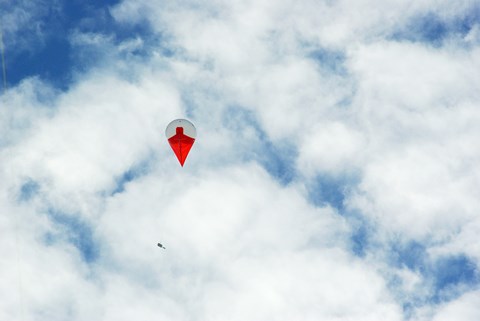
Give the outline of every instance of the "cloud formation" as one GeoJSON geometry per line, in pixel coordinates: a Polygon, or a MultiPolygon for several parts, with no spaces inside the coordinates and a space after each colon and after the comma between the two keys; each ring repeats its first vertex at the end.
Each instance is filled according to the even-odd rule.
{"type": "MultiPolygon", "coordinates": [[[[1,97],[0,122],[0,197],[2,242],[1,283],[0,318],[7,320],[152,320],[478,320],[479,250],[476,237],[480,228],[478,126],[479,120],[479,7],[471,2],[425,1],[421,3],[390,0],[380,4],[369,1],[242,1],[178,2],[126,0],[118,2],[108,1],[82,7],[70,26],[62,25],[61,40],[69,51],[66,72],[47,77],[41,72],[8,71],[18,78],[1,97]],[[187,117],[197,125],[197,140],[183,169],[178,165],[162,133],[170,120],[187,117]],[[160,240],[167,250],[155,247],[160,240]]],[[[2,13],[8,55],[15,58],[25,49],[12,39],[30,31],[33,24],[49,26],[51,14],[25,0],[2,13]]],[[[58,0],[55,16],[68,17],[68,5],[58,0]]]]}

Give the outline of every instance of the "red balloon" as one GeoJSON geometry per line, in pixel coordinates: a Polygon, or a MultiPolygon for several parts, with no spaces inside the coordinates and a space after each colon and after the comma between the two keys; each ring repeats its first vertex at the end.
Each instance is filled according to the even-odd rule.
{"type": "Polygon", "coordinates": [[[170,145],[181,165],[183,167],[190,150],[195,142],[196,132],[195,126],[189,121],[184,119],[176,119],[169,124],[166,129],[166,136],[170,145]]]}

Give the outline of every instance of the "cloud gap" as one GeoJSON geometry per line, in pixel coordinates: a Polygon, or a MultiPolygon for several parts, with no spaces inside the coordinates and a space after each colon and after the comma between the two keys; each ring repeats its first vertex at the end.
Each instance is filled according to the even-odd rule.
{"type": "Polygon", "coordinates": [[[40,188],[40,184],[36,181],[30,178],[27,178],[21,186],[19,190],[19,193],[17,199],[20,202],[27,202],[29,201],[39,193],[40,188]]]}
{"type": "Polygon", "coordinates": [[[291,182],[296,177],[295,163],[295,159],[298,153],[296,149],[293,145],[285,141],[276,142],[272,142],[261,126],[253,112],[238,106],[231,106],[223,115],[225,126],[238,135],[238,139],[242,139],[242,132],[246,131],[249,129],[254,131],[254,136],[249,139],[247,143],[250,146],[244,146],[245,150],[245,155],[243,156],[245,160],[255,160],[265,168],[265,170],[282,184],[285,185],[291,182]]]}
{"type": "Polygon", "coordinates": [[[410,241],[405,244],[401,242],[393,242],[390,246],[391,260],[392,264],[400,268],[405,267],[413,271],[419,272],[423,274],[426,272],[428,260],[428,256],[427,249],[425,245],[419,242],[415,241],[410,241]]]}
{"type": "Polygon", "coordinates": [[[390,245],[388,253],[389,259],[391,264],[400,269],[406,268],[420,276],[419,282],[412,291],[408,293],[404,293],[403,282],[397,275],[390,278],[389,285],[401,303],[405,317],[408,319],[413,317],[417,309],[430,305],[442,304],[456,299],[466,292],[477,288],[480,283],[480,276],[478,268],[473,260],[463,254],[440,256],[442,257],[434,257],[429,254],[427,245],[417,241],[412,240],[407,242],[394,242],[390,245]]]}
{"type": "Polygon", "coordinates": [[[151,163],[154,158],[155,157],[151,156],[149,158],[136,164],[131,167],[126,171],[117,177],[116,181],[116,185],[110,194],[111,197],[119,193],[123,193],[125,190],[127,184],[135,180],[148,174],[150,170],[151,163]]]}
{"type": "Polygon", "coordinates": [[[376,233],[376,229],[372,222],[360,212],[349,209],[347,202],[349,191],[358,182],[358,178],[354,175],[338,176],[323,174],[316,177],[307,184],[307,196],[310,202],[316,206],[321,207],[329,206],[335,209],[337,214],[341,215],[347,222],[350,227],[349,249],[356,257],[364,258],[370,250],[372,239],[376,233]]]}
{"type": "Polygon", "coordinates": [[[401,26],[391,34],[391,39],[398,41],[407,41],[425,43],[440,48],[449,37],[456,36],[465,37],[475,26],[480,24],[480,5],[474,5],[462,15],[451,18],[443,18],[438,14],[434,12],[429,12],[412,17],[405,26],[401,26]]]}
{"type": "Polygon", "coordinates": [[[340,51],[330,50],[326,48],[319,48],[312,51],[309,56],[320,65],[321,68],[329,72],[343,76],[347,75],[347,69],[345,65],[346,57],[344,52],[340,51]]]}
{"type": "Polygon", "coordinates": [[[90,224],[77,215],[64,213],[51,208],[47,212],[50,219],[61,229],[61,233],[58,234],[48,233],[44,236],[44,240],[47,245],[51,245],[57,242],[59,237],[65,237],[67,241],[77,248],[83,260],[87,263],[93,263],[98,259],[100,250],[99,246],[95,241],[93,228],[90,224]]]}
{"type": "Polygon", "coordinates": [[[435,291],[432,299],[435,302],[440,302],[446,300],[452,300],[451,296],[458,297],[461,293],[465,291],[464,287],[471,288],[475,287],[480,284],[480,275],[478,268],[473,260],[463,254],[459,254],[440,258],[433,263],[432,270],[434,277],[434,287],[435,291]]]}
{"type": "Polygon", "coordinates": [[[21,52],[8,62],[7,65],[9,71],[7,80],[10,84],[15,85],[22,81],[24,78],[38,76],[42,79],[50,83],[55,87],[62,90],[68,90],[71,79],[70,68],[72,64],[71,55],[71,45],[67,39],[59,36],[52,36],[47,39],[41,48],[35,48],[35,52],[21,52]]]}
{"type": "Polygon", "coordinates": [[[358,257],[364,258],[366,254],[369,246],[372,228],[366,220],[359,218],[357,219],[350,219],[348,220],[351,226],[352,226],[352,230],[350,238],[351,251],[358,257]]]}
{"type": "Polygon", "coordinates": [[[6,33],[3,40],[7,43],[6,52],[6,63],[9,86],[15,86],[24,79],[30,77],[37,77],[66,92],[75,81],[75,73],[82,73],[87,71],[115,49],[104,50],[108,43],[102,42],[96,46],[86,43],[80,44],[73,39],[76,34],[102,35],[106,39],[110,39],[115,47],[130,40],[142,39],[143,45],[130,51],[129,54],[143,57],[147,55],[153,45],[159,43],[159,38],[155,33],[147,19],[131,23],[117,22],[110,13],[110,7],[121,2],[117,0],[91,1],[68,1],[64,0],[53,6],[43,10],[32,18],[31,25],[38,25],[37,29],[27,28],[11,33],[6,33]],[[25,47],[15,46],[15,41],[9,40],[14,37],[21,39],[28,39],[25,47]]]}
{"type": "Polygon", "coordinates": [[[315,176],[307,186],[308,190],[308,198],[315,206],[324,206],[328,205],[336,209],[340,213],[346,213],[346,205],[345,203],[348,192],[352,186],[357,184],[358,178],[354,175],[330,175],[326,173],[315,176]]]}

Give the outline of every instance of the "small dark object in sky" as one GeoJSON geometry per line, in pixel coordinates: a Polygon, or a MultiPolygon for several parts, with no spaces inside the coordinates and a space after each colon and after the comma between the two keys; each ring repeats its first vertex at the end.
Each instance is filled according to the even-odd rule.
{"type": "Polygon", "coordinates": [[[161,248],[166,249],[161,243],[157,243],[157,246],[161,248]]]}

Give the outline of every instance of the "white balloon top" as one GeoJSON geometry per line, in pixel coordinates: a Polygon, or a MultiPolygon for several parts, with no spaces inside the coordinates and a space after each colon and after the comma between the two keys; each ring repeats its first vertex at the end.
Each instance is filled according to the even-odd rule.
{"type": "Polygon", "coordinates": [[[189,121],[185,119],[176,119],[169,123],[167,127],[165,132],[167,139],[168,139],[175,135],[177,131],[176,130],[177,127],[182,127],[183,129],[183,133],[187,136],[191,137],[192,138],[196,138],[196,129],[194,125],[189,121]]]}

